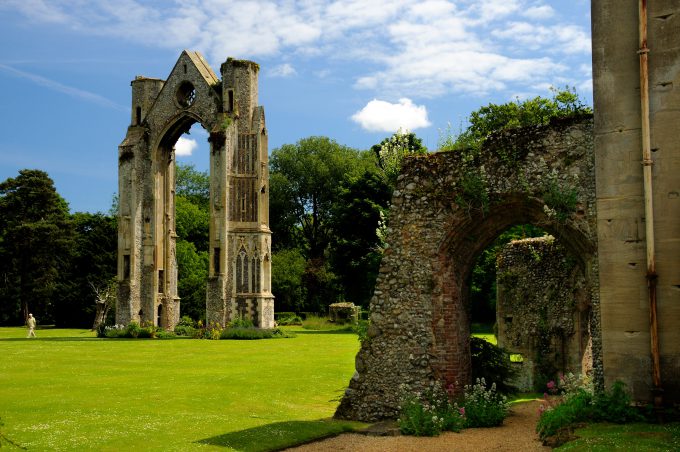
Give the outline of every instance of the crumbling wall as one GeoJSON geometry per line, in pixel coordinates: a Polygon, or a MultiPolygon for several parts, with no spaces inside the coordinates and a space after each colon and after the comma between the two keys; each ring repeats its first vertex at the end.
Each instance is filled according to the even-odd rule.
{"type": "Polygon", "coordinates": [[[549,125],[505,131],[487,139],[482,149],[442,152],[406,159],[391,202],[385,251],[370,308],[370,328],[356,359],[356,371],[336,413],[337,417],[370,421],[398,416],[399,386],[406,383],[415,391],[424,391],[434,384],[442,384],[458,395],[471,378],[469,341],[470,327],[466,309],[469,292],[467,281],[478,255],[505,230],[516,224],[535,224],[557,237],[586,270],[593,309],[590,324],[593,338],[594,380],[602,382],[599,325],[597,247],[592,120],[587,116],[553,122],[549,125]]]}
{"type": "Polygon", "coordinates": [[[546,382],[555,378],[558,372],[587,373],[592,367],[592,355],[587,353],[589,341],[590,296],[583,271],[574,257],[569,255],[553,236],[512,241],[503,248],[497,258],[497,311],[498,345],[522,357],[513,356],[518,374],[514,383],[520,390],[527,391],[533,390],[544,391],[546,382]]]}

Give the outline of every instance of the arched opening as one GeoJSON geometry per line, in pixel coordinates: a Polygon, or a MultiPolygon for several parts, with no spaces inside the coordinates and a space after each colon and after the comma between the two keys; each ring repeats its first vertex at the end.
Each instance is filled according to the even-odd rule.
{"type": "MultiPolygon", "coordinates": [[[[166,131],[156,151],[156,235],[157,239],[156,256],[159,273],[158,293],[162,304],[180,306],[177,304],[181,299],[181,315],[191,317],[194,321],[205,318],[206,283],[208,276],[209,253],[208,244],[210,210],[209,205],[210,184],[208,170],[209,155],[206,131],[195,118],[185,115],[176,120],[166,131]]],[[[174,323],[163,319],[158,315],[158,325],[168,325],[174,323]]],[[[166,309],[160,312],[167,316],[173,315],[172,310],[166,309]]],[[[173,313],[178,320],[180,313],[173,313]]]]}
{"type": "Polygon", "coordinates": [[[161,304],[159,304],[157,310],[157,312],[156,325],[160,327],[164,327],[163,322],[163,305],[161,304]]]}
{"type": "Polygon", "coordinates": [[[511,241],[544,236],[549,233],[545,230],[530,224],[522,224],[511,227],[503,232],[488,246],[478,255],[472,268],[467,285],[470,289],[469,300],[469,317],[471,324],[471,330],[473,334],[489,336],[497,336],[496,326],[497,322],[496,313],[496,305],[497,291],[496,282],[497,276],[496,267],[498,255],[511,241]]]}
{"type": "Polygon", "coordinates": [[[486,377],[487,381],[493,380],[506,371],[485,361],[487,346],[482,341],[495,345],[509,352],[505,365],[514,371],[513,377],[505,382],[497,381],[504,387],[511,386],[522,392],[544,392],[549,381],[557,381],[561,374],[587,374],[592,368],[592,354],[590,348],[590,294],[587,288],[584,268],[560,243],[560,241],[543,229],[530,224],[512,226],[503,232],[478,255],[468,277],[468,312],[470,324],[471,369],[473,378],[486,377]]]}
{"type": "MultiPolygon", "coordinates": [[[[579,230],[567,223],[562,223],[546,215],[541,201],[519,195],[507,195],[500,199],[485,213],[475,211],[458,215],[452,222],[449,233],[440,250],[442,295],[439,300],[439,314],[433,317],[433,327],[435,334],[435,353],[444,359],[434,367],[441,378],[449,384],[460,386],[460,381],[469,381],[472,375],[469,346],[472,321],[471,310],[473,271],[480,257],[505,232],[519,225],[532,225],[535,231],[546,231],[558,241],[572,265],[567,267],[574,273],[572,280],[582,279],[581,287],[574,287],[569,309],[554,309],[551,303],[564,302],[565,297],[557,296],[554,286],[543,288],[530,278],[541,272],[540,268],[533,268],[525,262],[524,268],[513,268],[514,272],[525,273],[522,278],[514,287],[533,284],[533,298],[524,304],[543,299],[544,305],[522,311],[530,318],[524,319],[509,315],[496,319],[497,327],[493,334],[502,333],[501,345],[508,345],[509,330],[522,339],[513,351],[524,355],[523,366],[530,366],[530,377],[523,384],[525,389],[543,385],[545,379],[555,378],[559,370],[573,371],[586,353],[589,334],[590,301],[589,296],[590,265],[594,259],[593,246],[579,230]],[[546,319],[554,328],[538,325],[537,315],[551,309],[560,316],[569,311],[570,320],[546,319]]],[[[564,290],[568,277],[560,281],[560,290],[564,290]]],[[[516,300],[511,306],[520,306],[527,300],[516,300]]],[[[515,290],[512,294],[517,295],[522,290],[515,290]]]]}

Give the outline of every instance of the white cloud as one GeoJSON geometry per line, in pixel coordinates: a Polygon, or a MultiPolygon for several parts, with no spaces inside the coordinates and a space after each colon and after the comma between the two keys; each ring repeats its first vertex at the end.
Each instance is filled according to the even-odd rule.
{"type": "Polygon", "coordinates": [[[521,48],[534,51],[539,50],[557,52],[565,54],[577,54],[575,53],[589,54],[591,50],[591,45],[590,36],[582,29],[576,26],[564,25],[545,26],[533,24],[528,22],[512,22],[507,24],[504,28],[492,30],[491,34],[496,38],[507,41],[514,41],[521,45],[521,48]]]}
{"type": "Polygon", "coordinates": [[[540,20],[541,19],[547,19],[553,17],[555,13],[554,9],[548,5],[542,5],[540,6],[536,6],[530,7],[524,11],[522,15],[530,19],[540,20]]]}
{"type": "Polygon", "coordinates": [[[180,157],[185,156],[191,156],[193,152],[197,147],[198,143],[193,139],[180,136],[175,145],[175,152],[176,156],[180,157]]]}
{"type": "Polygon", "coordinates": [[[401,128],[411,130],[427,127],[431,125],[428,119],[427,110],[425,106],[421,106],[415,105],[409,98],[401,98],[398,103],[392,103],[374,99],[367,103],[366,106],[352,116],[351,119],[360,125],[364,130],[379,132],[394,132],[401,128]]]}
{"type": "Polygon", "coordinates": [[[172,2],[147,2],[140,0],[5,0],[0,9],[14,9],[35,22],[56,22],[84,34],[101,35],[174,49],[189,48],[202,51],[215,66],[229,56],[258,59],[268,56],[272,67],[270,76],[290,76],[295,74],[295,58],[340,61],[351,64],[356,87],[375,91],[374,95],[384,97],[429,97],[452,93],[482,95],[501,89],[507,94],[531,90],[533,86],[566,76],[574,86],[586,80],[579,74],[568,74],[568,68],[574,67],[574,60],[590,53],[589,26],[575,25],[542,0],[478,0],[471,2],[452,0],[392,0],[385,2],[358,0],[242,0],[176,0],[172,2]]]}
{"type": "Polygon", "coordinates": [[[269,72],[270,77],[289,77],[297,74],[297,72],[292,65],[288,63],[286,63],[273,67],[269,72]]]}

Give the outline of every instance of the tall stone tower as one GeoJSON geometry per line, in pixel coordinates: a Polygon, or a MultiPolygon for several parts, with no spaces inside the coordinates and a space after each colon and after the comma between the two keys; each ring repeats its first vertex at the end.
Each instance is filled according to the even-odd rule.
{"type": "Polygon", "coordinates": [[[624,381],[638,400],[654,400],[658,403],[680,401],[680,251],[680,5],[677,0],[592,0],[592,19],[596,170],[602,345],[605,382],[624,381]]]}
{"type": "Polygon", "coordinates": [[[257,106],[259,66],[254,62],[230,59],[222,64],[220,80],[198,52],[184,51],[166,80],[137,77],[132,82],[132,119],[125,138],[119,147],[119,206],[117,323],[149,322],[167,329],[173,329],[180,317],[180,301],[177,291],[177,264],[175,252],[175,142],[198,121],[209,134],[210,150],[210,220],[209,233],[210,263],[206,302],[208,322],[223,325],[238,317],[251,318],[257,326],[273,328],[274,301],[271,292],[271,232],[268,225],[268,147],[263,106],[257,106]]]}

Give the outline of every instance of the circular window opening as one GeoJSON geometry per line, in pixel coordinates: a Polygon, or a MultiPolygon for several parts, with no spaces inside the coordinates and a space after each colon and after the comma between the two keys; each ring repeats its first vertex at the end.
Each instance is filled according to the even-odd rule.
{"type": "Polygon", "coordinates": [[[186,108],[190,106],[194,103],[196,96],[196,91],[192,83],[184,80],[179,87],[176,93],[176,98],[178,103],[181,107],[186,108]]]}

